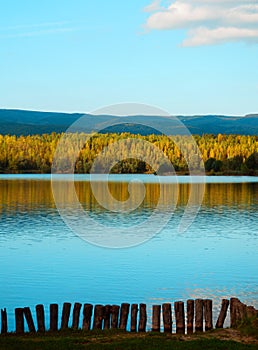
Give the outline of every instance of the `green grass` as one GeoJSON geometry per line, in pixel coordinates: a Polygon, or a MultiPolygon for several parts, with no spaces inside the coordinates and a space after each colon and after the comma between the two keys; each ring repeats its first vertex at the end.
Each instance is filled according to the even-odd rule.
{"type": "Polygon", "coordinates": [[[258,340],[258,316],[251,318],[246,318],[238,327],[239,330],[242,336],[249,336],[253,337],[258,340]]]}
{"type": "MultiPolygon", "coordinates": [[[[115,331],[109,331],[101,332],[65,331],[67,332],[47,333],[42,335],[34,334],[36,335],[27,334],[20,336],[12,334],[5,335],[0,336],[0,350],[82,350],[88,349],[99,350],[106,349],[119,350],[117,349],[126,350],[159,349],[164,350],[169,349],[182,350],[180,349],[193,350],[231,350],[258,349],[257,344],[244,344],[229,340],[222,340],[216,339],[214,334],[214,338],[202,338],[198,339],[194,335],[192,340],[184,340],[179,336],[153,333],[137,334],[115,331]]],[[[210,336],[213,337],[213,332],[210,336]]]]}

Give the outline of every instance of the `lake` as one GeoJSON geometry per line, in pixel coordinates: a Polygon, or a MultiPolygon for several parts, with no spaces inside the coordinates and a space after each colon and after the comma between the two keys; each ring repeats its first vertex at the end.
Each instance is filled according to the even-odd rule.
{"type": "Polygon", "coordinates": [[[88,174],[75,176],[74,191],[80,206],[81,214],[76,217],[77,206],[73,206],[73,197],[69,198],[70,179],[58,178],[55,197],[59,204],[58,211],[53,195],[50,175],[0,175],[0,209],[1,213],[0,232],[0,308],[8,308],[9,328],[14,329],[14,307],[32,306],[42,303],[46,306],[46,315],[50,303],[72,302],[113,304],[125,302],[134,303],[147,303],[149,315],[151,305],[191,298],[213,298],[215,311],[219,309],[221,299],[236,296],[243,302],[258,307],[258,243],[258,177],[206,177],[205,193],[200,206],[193,201],[200,201],[203,179],[196,176],[191,184],[188,176],[160,177],[148,175],[112,175],[108,183],[101,177],[90,178],[88,174]],[[192,190],[191,216],[189,221],[183,219],[189,198],[192,190]],[[110,198],[104,195],[107,187],[118,207],[113,207],[110,198]],[[136,180],[131,185],[131,202],[127,185],[132,180],[136,180]],[[144,201],[139,195],[144,189],[144,201]],[[188,223],[180,230],[182,222],[188,223]],[[127,210],[124,203],[134,210],[127,210]],[[88,219],[82,218],[84,212],[88,219]],[[65,204],[62,208],[62,197],[65,204]],[[75,227],[80,227],[79,233],[75,227]]]}

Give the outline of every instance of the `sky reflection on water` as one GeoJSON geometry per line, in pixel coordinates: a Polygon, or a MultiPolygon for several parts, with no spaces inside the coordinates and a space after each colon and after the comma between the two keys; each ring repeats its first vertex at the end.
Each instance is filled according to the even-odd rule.
{"type": "MultiPolygon", "coordinates": [[[[1,214],[0,231],[0,279],[1,283],[0,296],[1,303],[0,308],[7,307],[10,314],[10,327],[14,326],[12,314],[15,307],[24,306],[34,306],[39,303],[47,305],[53,302],[61,304],[65,301],[98,303],[145,302],[150,305],[154,303],[170,302],[200,297],[213,298],[216,302],[214,308],[218,309],[221,298],[235,296],[239,297],[242,301],[258,307],[257,262],[258,182],[247,183],[207,184],[203,204],[197,217],[185,233],[179,234],[177,228],[183,213],[190,185],[182,184],[179,188],[179,197],[175,211],[166,227],[149,241],[133,248],[115,250],[96,247],[80,239],[65,225],[55,208],[49,179],[30,179],[8,180],[0,176],[0,210],[1,214]]],[[[81,202],[85,209],[100,220],[109,221],[113,225],[130,224],[136,220],[144,220],[153,208],[159,191],[154,183],[146,185],[146,198],[142,206],[129,215],[109,215],[106,210],[101,209],[89,194],[88,182],[78,181],[75,185],[81,202]]],[[[111,191],[121,200],[121,193],[126,193],[126,183],[119,186],[115,185],[111,191]]]]}

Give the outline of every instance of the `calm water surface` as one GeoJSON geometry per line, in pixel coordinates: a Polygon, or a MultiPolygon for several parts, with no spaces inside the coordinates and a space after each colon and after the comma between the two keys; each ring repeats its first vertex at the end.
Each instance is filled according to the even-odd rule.
{"type": "MultiPolygon", "coordinates": [[[[144,181],[146,193],[145,198],[141,206],[129,214],[111,213],[99,205],[92,193],[88,176],[76,176],[75,189],[83,208],[95,219],[110,226],[125,226],[135,222],[141,222],[150,216],[156,205],[161,192],[165,193],[166,211],[172,198],[177,207],[169,222],[160,232],[147,242],[132,248],[120,249],[108,249],[95,246],[84,241],[65,225],[56,208],[52,193],[50,176],[19,176],[1,175],[0,180],[0,308],[6,307],[8,311],[10,328],[14,327],[13,311],[15,307],[34,306],[39,303],[44,304],[70,302],[114,304],[123,302],[136,303],[145,302],[150,306],[155,303],[172,302],[189,298],[212,298],[215,302],[214,308],[218,310],[221,298],[238,297],[244,302],[258,307],[258,257],[258,179],[246,177],[211,177],[207,179],[205,194],[199,213],[190,227],[183,233],[178,233],[178,226],[184,212],[188,199],[190,186],[188,177],[178,177],[179,186],[174,178],[162,177],[160,186],[157,182],[157,177],[141,175],[140,179],[144,181]],[[173,197],[177,189],[178,197],[173,197]]],[[[127,176],[113,176],[109,185],[110,191],[117,200],[126,200],[128,196],[128,182],[133,177],[127,176]]],[[[196,178],[195,189],[197,193],[200,179],[196,178]]],[[[101,178],[96,178],[101,192],[101,178]]],[[[101,235],[101,232],[93,232],[92,235],[101,235]]]]}

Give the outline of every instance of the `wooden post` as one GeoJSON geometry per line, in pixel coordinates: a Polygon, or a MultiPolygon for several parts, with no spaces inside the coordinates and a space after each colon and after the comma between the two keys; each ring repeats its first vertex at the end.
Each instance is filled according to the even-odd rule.
{"type": "Polygon", "coordinates": [[[247,317],[250,318],[254,317],[258,315],[258,311],[252,306],[247,306],[246,310],[247,314],[247,317]]]}
{"type": "Polygon", "coordinates": [[[155,332],[160,332],[160,322],[161,306],[159,305],[153,305],[152,308],[152,331],[155,332]]]}
{"type": "Polygon", "coordinates": [[[57,331],[58,329],[58,304],[50,304],[50,330],[53,331],[57,331]]]}
{"type": "Polygon", "coordinates": [[[71,303],[64,303],[63,306],[61,322],[61,329],[63,330],[68,328],[69,319],[70,315],[71,307],[71,303]]]}
{"type": "Polygon", "coordinates": [[[238,299],[236,298],[231,298],[230,301],[230,327],[232,328],[236,327],[237,323],[237,307],[238,299]]]}
{"type": "Polygon", "coordinates": [[[247,306],[243,303],[240,301],[238,303],[238,313],[239,317],[238,321],[240,322],[246,319],[247,315],[247,306]]]}
{"type": "Polygon", "coordinates": [[[24,310],[24,315],[27,322],[28,328],[29,328],[29,332],[36,332],[36,331],[34,323],[32,316],[31,311],[29,307],[25,307],[24,310]]]}
{"type": "Polygon", "coordinates": [[[139,324],[138,331],[141,332],[146,332],[147,317],[146,304],[140,304],[140,313],[139,324]]]}
{"type": "Polygon", "coordinates": [[[172,313],[171,304],[169,303],[165,303],[163,304],[162,305],[162,312],[163,316],[164,332],[167,333],[171,333],[172,331],[172,313]]]}
{"type": "Polygon", "coordinates": [[[236,322],[237,326],[241,321],[242,317],[242,304],[238,298],[236,301],[236,307],[235,311],[236,315],[236,322]]]}
{"type": "Polygon", "coordinates": [[[44,306],[42,305],[36,305],[36,313],[38,329],[38,332],[45,332],[45,319],[44,306]]]}
{"type": "Polygon", "coordinates": [[[16,333],[19,334],[23,334],[24,332],[24,309],[22,308],[16,308],[15,311],[16,330],[16,333]]]}
{"type": "Polygon", "coordinates": [[[89,304],[84,304],[83,313],[83,327],[82,325],[83,330],[90,330],[91,328],[91,322],[93,307],[93,305],[89,304]]]}
{"type": "Polygon", "coordinates": [[[229,305],[229,300],[227,299],[222,299],[222,301],[220,313],[217,320],[216,325],[215,327],[218,328],[223,328],[224,322],[226,318],[227,314],[227,312],[229,305]]]}
{"type": "Polygon", "coordinates": [[[137,330],[137,318],[138,308],[138,304],[132,304],[131,307],[131,329],[130,327],[131,332],[136,332],[137,330]]]}
{"type": "Polygon", "coordinates": [[[192,300],[187,300],[187,334],[192,334],[193,332],[194,316],[194,300],[190,299],[192,300]]]}
{"type": "Polygon", "coordinates": [[[123,330],[126,330],[127,324],[128,319],[129,311],[130,304],[126,303],[122,303],[120,311],[120,317],[119,328],[123,330]]]}
{"type": "Polygon", "coordinates": [[[1,334],[7,334],[8,330],[7,316],[7,312],[5,307],[4,309],[1,309],[1,334]]]}
{"type": "Polygon", "coordinates": [[[102,305],[95,305],[94,312],[94,316],[93,329],[102,329],[103,320],[104,312],[104,306],[102,305]]]}
{"type": "Polygon", "coordinates": [[[111,319],[111,305],[105,305],[104,310],[104,327],[105,331],[106,329],[110,329],[111,319]]]}
{"type": "Polygon", "coordinates": [[[209,330],[213,329],[212,309],[212,300],[208,299],[206,299],[203,301],[204,305],[204,313],[205,327],[205,331],[209,331],[209,330]]]}
{"type": "Polygon", "coordinates": [[[118,328],[118,324],[119,316],[120,306],[116,305],[112,305],[111,310],[111,328],[118,328]]]}
{"type": "Polygon", "coordinates": [[[176,320],[176,333],[179,334],[185,334],[185,320],[184,307],[184,303],[181,301],[174,303],[175,316],[176,320]]]}
{"type": "Polygon", "coordinates": [[[75,303],[74,306],[73,311],[73,315],[72,328],[74,329],[78,329],[79,327],[80,312],[82,305],[81,303],[75,303]]]}
{"type": "Polygon", "coordinates": [[[203,332],[203,299],[196,299],[195,302],[195,331],[198,332],[203,332]]]}

